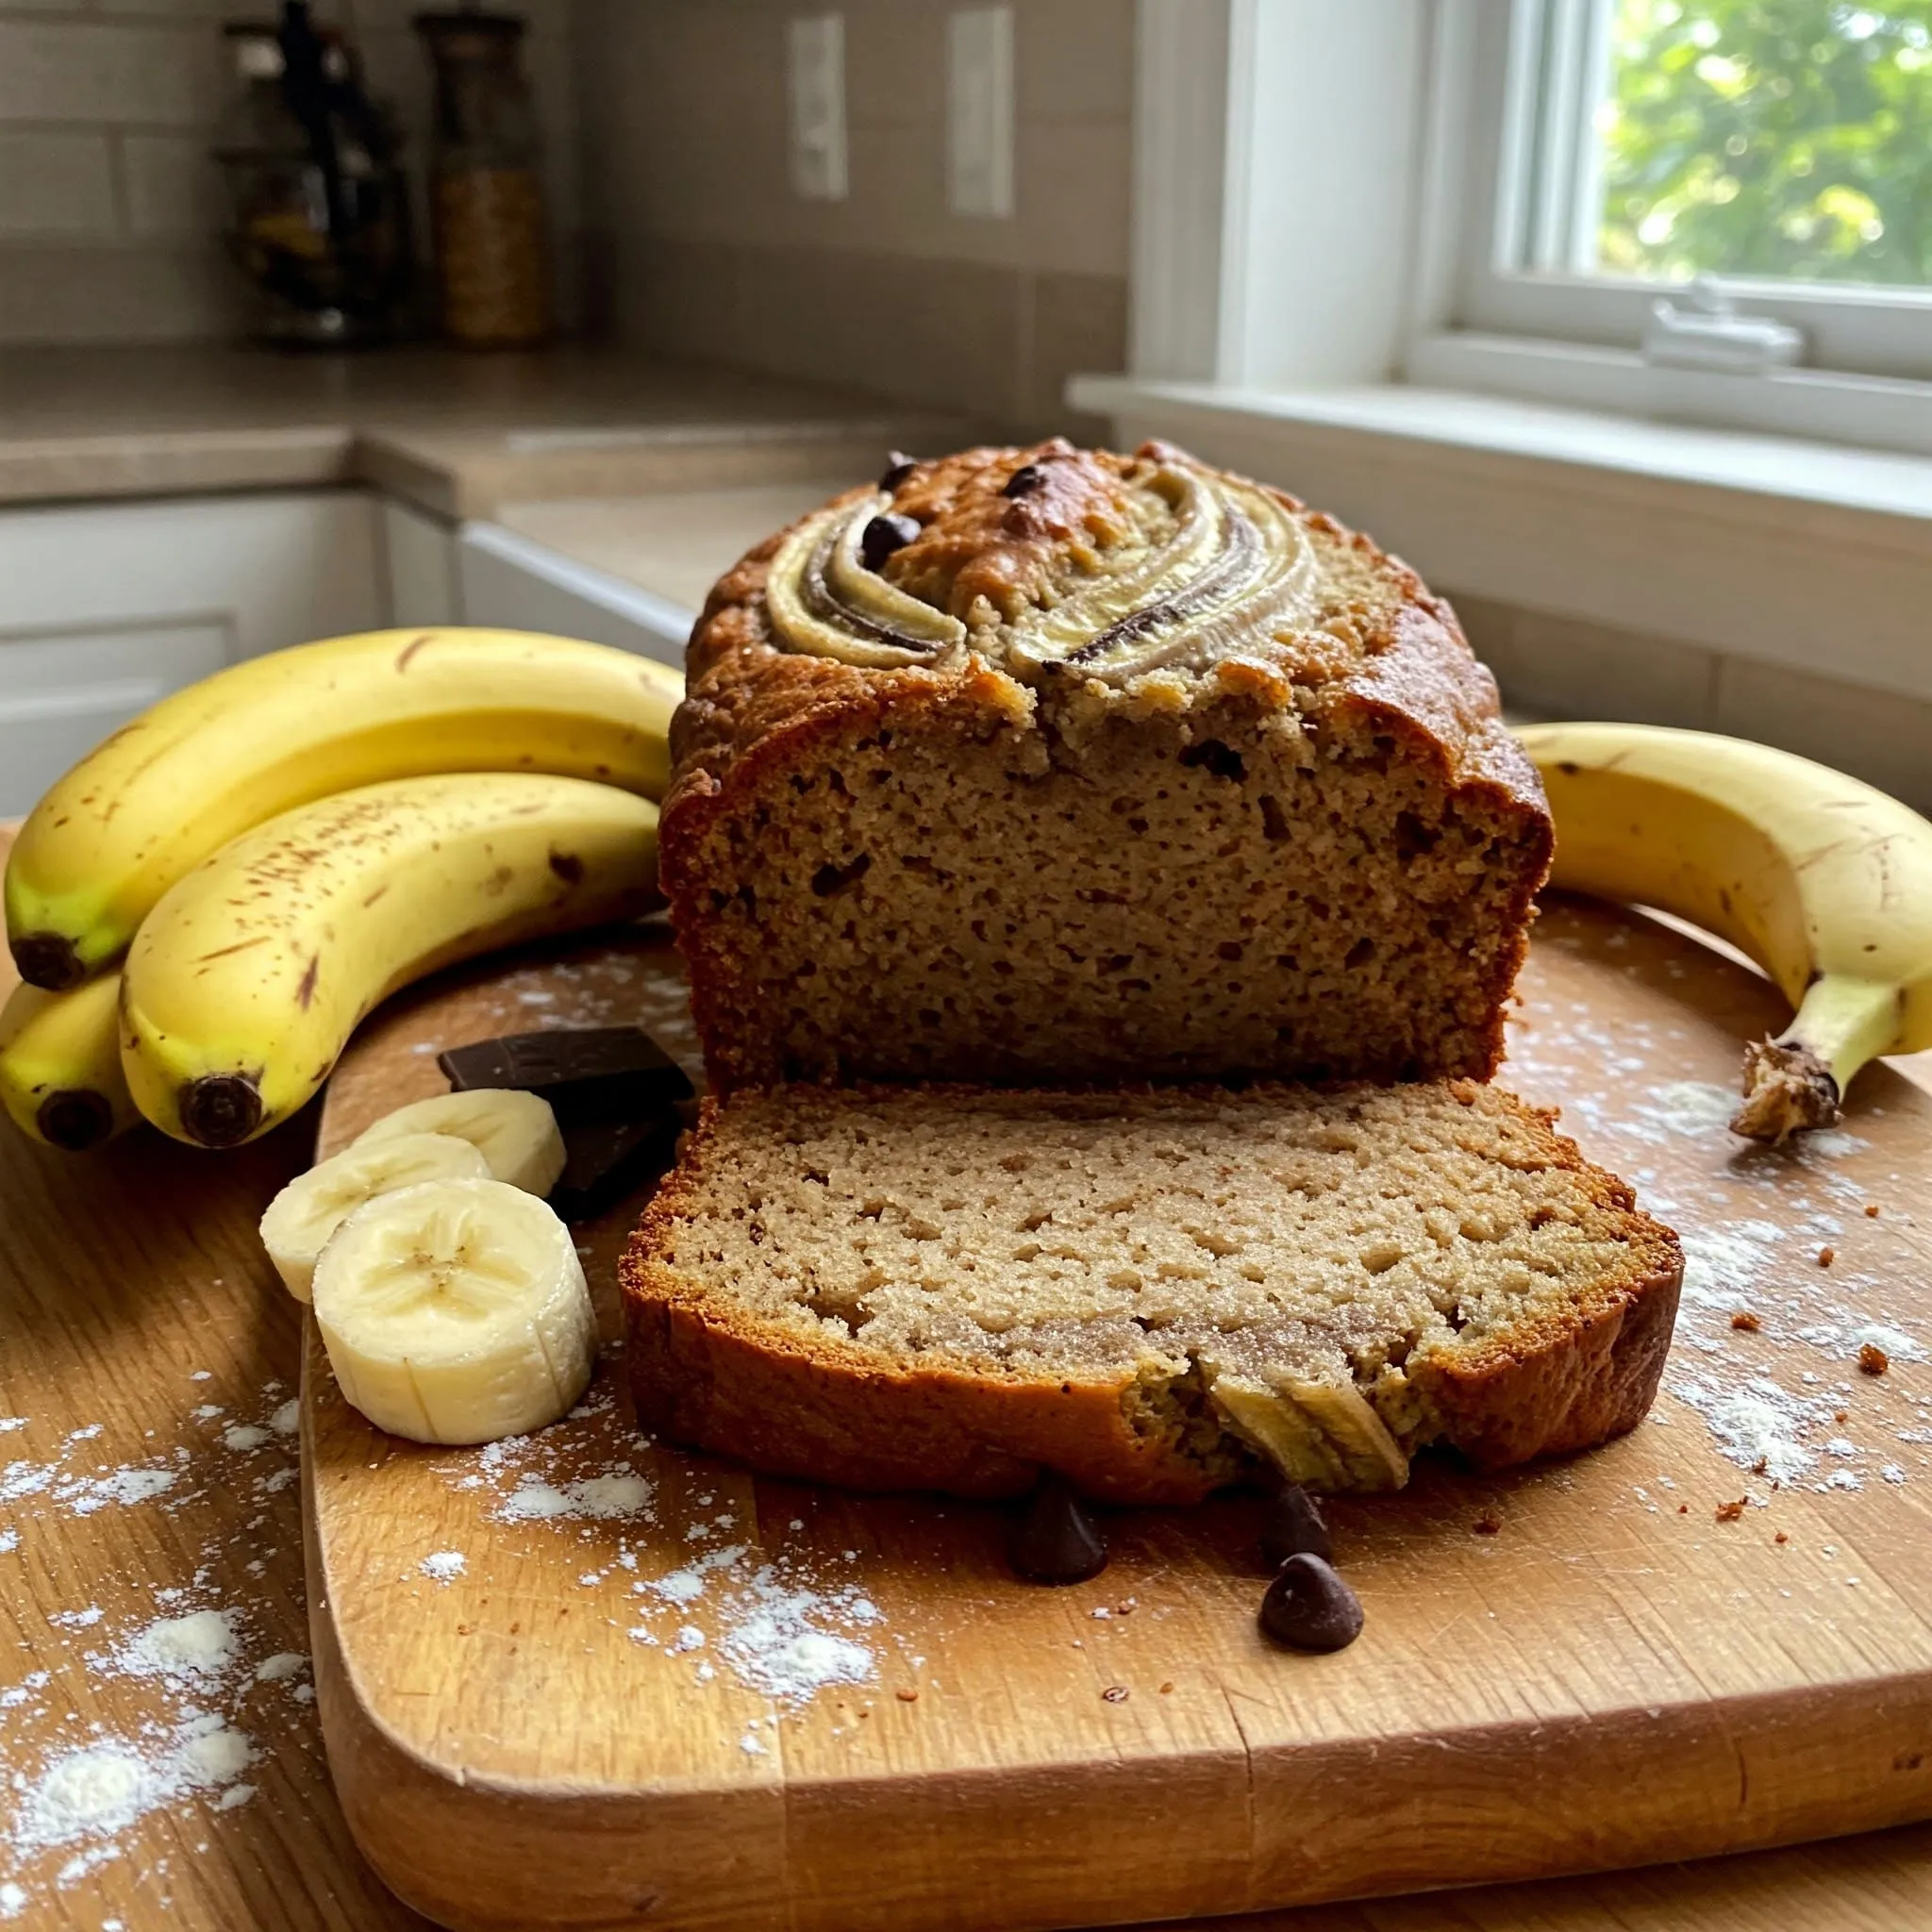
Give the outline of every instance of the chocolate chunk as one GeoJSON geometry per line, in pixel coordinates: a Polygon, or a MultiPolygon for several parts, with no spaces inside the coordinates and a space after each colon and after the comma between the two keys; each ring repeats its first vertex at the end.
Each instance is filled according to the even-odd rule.
{"type": "Polygon", "coordinates": [[[548,1200],[552,1208],[567,1224],[591,1220],[673,1167],[682,1121],[668,1105],[646,1119],[588,1122],[563,1127],[567,1163],[548,1200]]]}
{"type": "Polygon", "coordinates": [[[1052,1584],[1071,1584],[1087,1580],[1104,1569],[1108,1558],[1103,1536],[1064,1476],[1049,1471],[1022,1510],[1009,1541],[1009,1557],[1016,1573],[1028,1580],[1052,1584]]]}
{"type": "Polygon", "coordinates": [[[888,491],[895,491],[910,475],[917,466],[917,459],[898,450],[889,452],[888,466],[878,480],[878,489],[888,491]]]}
{"type": "Polygon", "coordinates": [[[876,515],[867,523],[860,536],[860,558],[867,569],[875,571],[890,556],[920,536],[921,526],[912,517],[891,512],[876,515]]]}
{"type": "Polygon", "coordinates": [[[1271,1505],[1259,1538],[1263,1556],[1271,1566],[1277,1568],[1294,1555],[1311,1555],[1330,1561],[1333,1554],[1330,1535],[1317,1504],[1298,1485],[1287,1484],[1271,1505]]]}
{"type": "Polygon", "coordinates": [[[641,1120],[691,1094],[691,1081],[641,1027],[612,1027],[590,1029],[560,1029],[509,1036],[470,1043],[440,1054],[437,1061],[455,1091],[515,1089],[537,1092],[552,1106],[561,1124],[619,1119],[641,1120]]]}
{"type": "Polygon", "coordinates": [[[1285,1646],[1310,1652],[1335,1652],[1346,1647],[1359,1635],[1365,1618],[1358,1598],[1324,1557],[1303,1552],[1290,1557],[1266,1592],[1259,1614],[1260,1627],[1269,1638],[1285,1646]]]}
{"type": "Polygon", "coordinates": [[[1039,489],[1044,479],[1044,471],[1040,465],[1028,463],[1020,467],[1010,475],[1001,492],[1008,498],[1017,498],[1026,495],[1039,489]]]}

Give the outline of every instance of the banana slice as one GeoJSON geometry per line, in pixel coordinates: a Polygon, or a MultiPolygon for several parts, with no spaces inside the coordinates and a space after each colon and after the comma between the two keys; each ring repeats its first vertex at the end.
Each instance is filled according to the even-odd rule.
{"type": "Polygon", "coordinates": [[[330,1240],[314,1273],[313,1308],[332,1367],[345,1398],[379,1427],[418,1441],[446,1444],[483,1443],[531,1430],[560,1418],[575,1404],[590,1381],[595,1350],[594,1319],[585,1276],[570,1233],[552,1209],[529,1193],[492,1178],[434,1180],[380,1195],[349,1215],[330,1240]]]}
{"type": "Polygon", "coordinates": [[[275,1197],[260,1222],[260,1237],[284,1283],[298,1301],[308,1303],[315,1266],[327,1241],[346,1217],[368,1201],[388,1191],[437,1179],[488,1178],[491,1171],[483,1153],[472,1141],[450,1135],[418,1132],[391,1136],[367,1144],[358,1142],[297,1176],[275,1197]]]}
{"type": "Polygon", "coordinates": [[[516,1090],[478,1089],[431,1097],[404,1107],[376,1122],[350,1145],[358,1149],[402,1135],[426,1133],[453,1136],[472,1142],[483,1154],[492,1177],[539,1197],[547,1195],[562,1174],[567,1154],[553,1110],[541,1096],[516,1090]]]}
{"type": "Polygon", "coordinates": [[[1232,1429],[1271,1460],[1290,1480],[1324,1491],[1385,1491],[1403,1488],[1408,1474],[1408,1457],[1352,1381],[1321,1382],[1280,1374],[1268,1383],[1252,1376],[1216,1374],[1210,1387],[1210,1399],[1232,1429]]]}

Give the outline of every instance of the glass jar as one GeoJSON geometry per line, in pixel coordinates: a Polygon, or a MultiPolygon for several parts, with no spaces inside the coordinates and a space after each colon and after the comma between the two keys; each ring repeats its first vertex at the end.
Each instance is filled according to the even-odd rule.
{"type": "Polygon", "coordinates": [[[479,348],[525,348],[546,341],[551,329],[549,270],[538,133],[532,98],[519,60],[525,22],[516,16],[467,12],[420,14],[413,24],[425,39],[435,75],[435,116],[430,193],[444,333],[457,345],[479,348]]]}
{"type": "Polygon", "coordinates": [[[237,85],[218,125],[214,154],[224,172],[230,212],[225,244],[256,291],[253,334],[280,346],[358,346],[390,341],[406,329],[413,277],[407,186],[399,162],[400,141],[391,117],[364,92],[351,53],[338,37],[313,28],[300,4],[287,7],[281,25],[239,21],[224,25],[237,85]]]}

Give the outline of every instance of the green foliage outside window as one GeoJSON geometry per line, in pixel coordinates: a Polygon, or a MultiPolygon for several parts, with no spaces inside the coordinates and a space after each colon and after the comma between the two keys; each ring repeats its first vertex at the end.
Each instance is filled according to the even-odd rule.
{"type": "Polygon", "coordinates": [[[1603,273],[1684,278],[1699,273],[1892,284],[1932,284],[1932,0],[1898,0],[1882,7],[1832,4],[1832,0],[1618,0],[1610,97],[1598,111],[1604,189],[1599,247],[1603,273]]]}

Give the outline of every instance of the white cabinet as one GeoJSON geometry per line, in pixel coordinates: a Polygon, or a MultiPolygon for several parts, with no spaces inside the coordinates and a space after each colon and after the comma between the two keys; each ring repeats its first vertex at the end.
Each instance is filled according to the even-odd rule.
{"type": "Polygon", "coordinates": [[[0,511],[0,818],[25,812],[47,785],[108,733],[166,693],[242,658],[310,639],[373,628],[388,621],[388,582],[376,503],[364,493],[280,493],[0,511]]]}
{"type": "Polygon", "coordinates": [[[685,646],[696,613],[608,573],[579,562],[493,523],[464,524],[457,539],[462,620],[469,624],[551,633],[609,644],[682,669],[685,646]]]}
{"type": "Polygon", "coordinates": [[[402,626],[453,625],[462,622],[455,538],[449,526],[411,508],[391,500],[383,500],[380,508],[386,560],[390,623],[402,626]]]}

